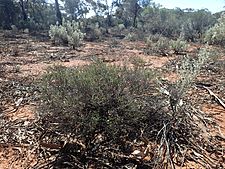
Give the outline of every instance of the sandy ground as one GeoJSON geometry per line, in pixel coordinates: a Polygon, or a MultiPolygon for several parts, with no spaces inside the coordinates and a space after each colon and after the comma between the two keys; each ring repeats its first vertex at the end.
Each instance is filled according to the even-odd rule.
{"type": "MultiPolygon", "coordinates": [[[[8,39],[4,42],[3,40],[0,45],[0,62],[6,65],[6,79],[21,78],[30,78],[37,79],[44,73],[49,66],[58,65],[63,65],[69,67],[86,65],[91,63],[94,59],[98,58],[107,63],[119,65],[124,64],[132,66],[131,59],[135,57],[139,57],[145,61],[145,66],[155,69],[160,69],[168,63],[176,58],[176,56],[151,56],[144,53],[143,48],[147,48],[143,42],[130,42],[122,40],[117,40],[116,47],[112,47],[113,42],[109,41],[97,42],[86,42],[77,50],[73,50],[68,47],[57,47],[52,45],[51,42],[46,41],[42,42],[30,37],[27,39],[8,39]]],[[[0,144],[0,168],[3,169],[9,169],[7,168],[18,169],[28,167],[25,163],[34,163],[35,159],[34,152],[30,152],[26,147],[16,147],[15,145],[5,146],[0,144]],[[20,154],[24,154],[28,156],[22,162],[19,159],[20,154]]],[[[24,105],[19,106],[17,110],[13,110],[13,107],[8,106],[6,115],[10,120],[14,121],[18,119],[23,119],[34,120],[36,117],[36,109],[35,105],[29,103],[24,105]]],[[[217,104],[205,104],[201,106],[201,110],[207,113],[216,113],[216,119],[221,127],[221,133],[225,134],[225,109],[217,104]]],[[[177,81],[177,75],[173,72],[162,74],[164,79],[173,82],[177,81]]],[[[186,168],[202,168],[190,163],[186,168]]],[[[189,51],[194,51],[196,47],[192,47],[189,51]]],[[[219,59],[225,60],[225,56],[219,59]]],[[[202,80],[200,76],[198,80],[202,80]]]]}

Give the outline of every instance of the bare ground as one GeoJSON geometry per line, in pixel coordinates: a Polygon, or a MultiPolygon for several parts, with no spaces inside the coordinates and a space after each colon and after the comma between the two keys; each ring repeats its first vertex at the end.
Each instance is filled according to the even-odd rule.
{"type": "MultiPolygon", "coordinates": [[[[0,63],[5,64],[5,69],[0,78],[1,85],[5,94],[1,101],[1,104],[3,108],[2,113],[7,120],[16,122],[22,120],[26,120],[27,123],[31,123],[37,119],[38,117],[36,100],[38,100],[36,90],[31,84],[43,74],[49,66],[60,64],[66,66],[80,66],[89,64],[94,60],[98,58],[105,62],[112,64],[120,65],[124,64],[132,66],[132,58],[139,57],[145,61],[145,66],[157,70],[162,73],[161,76],[170,83],[176,82],[177,77],[176,73],[173,71],[175,66],[173,63],[181,57],[175,55],[169,56],[150,56],[145,54],[144,50],[146,47],[143,42],[129,42],[124,40],[110,39],[100,42],[86,42],[77,50],[72,50],[71,48],[67,47],[54,46],[50,41],[26,35],[18,35],[18,37],[10,38],[4,38],[2,33],[0,35],[0,63]],[[22,99],[21,103],[17,103],[22,99]]],[[[20,144],[22,145],[2,144],[0,142],[0,168],[32,168],[36,160],[36,153],[28,145],[20,144]]],[[[203,69],[195,81],[195,84],[201,83],[208,84],[210,89],[222,100],[225,101],[225,56],[222,56],[215,60],[209,63],[209,66],[203,69]]],[[[188,92],[187,100],[188,98],[203,111],[209,114],[215,114],[215,119],[220,125],[220,130],[223,135],[225,135],[225,109],[212,98],[206,90],[196,85],[188,92]]],[[[199,45],[193,45],[189,50],[190,54],[197,52],[199,45]]],[[[201,168],[200,166],[189,162],[185,168],[201,168]]],[[[61,146],[48,143],[42,145],[51,148],[58,148],[61,146]]]]}

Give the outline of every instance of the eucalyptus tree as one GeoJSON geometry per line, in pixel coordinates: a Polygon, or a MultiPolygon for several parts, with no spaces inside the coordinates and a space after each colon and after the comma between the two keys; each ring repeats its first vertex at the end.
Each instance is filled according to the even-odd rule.
{"type": "Polygon", "coordinates": [[[6,29],[12,28],[11,27],[11,25],[15,23],[16,13],[17,9],[13,1],[14,0],[0,0],[0,27],[2,27],[6,29]]]}
{"type": "Polygon", "coordinates": [[[64,0],[65,4],[65,10],[69,15],[72,19],[77,21],[80,18],[86,18],[87,13],[89,13],[90,8],[90,4],[85,0],[64,0]]]}

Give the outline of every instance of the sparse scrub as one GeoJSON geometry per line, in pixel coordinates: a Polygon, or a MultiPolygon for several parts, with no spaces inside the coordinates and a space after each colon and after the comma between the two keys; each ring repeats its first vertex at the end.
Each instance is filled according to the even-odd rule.
{"type": "Polygon", "coordinates": [[[120,31],[118,32],[122,32],[125,28],[124,24],[118,24],[117,29],[120,31]]]}
{"type": "Polygon", "coordinates": [[[214,24],[216,25],[214,26],[207,31],[206,30],[204,41],[209,43],[210,44],[215,44],[219,45],[224,46],[225,42],[225,14],[224,12],[218,20],[218,23],[214,24]]]}
{"type": "Polygon", "coordinates": [[[131,41],[136,41],[137,39],[138,38],[136,34],[131,32],[132,33],[128,33],[125,38],[126,40],[131,41]]]}
{"type": "Polygon", "coordinates": [[[93,23],[91,24],[86,26],[85,31],[86,33],[84,38],[89,41],[95,41],[102,40],[103,37],[106,30],[98,26],[100,25],[96,24],[93,24],[93,23]]]}
{"type": "MultiPolygon", "coordinates": [[[[193,153],[197,151],[204,156],[207,153],[209,153],[205,147],[211,146],[217,151],[221,151],[221,149],[214,145],[217,141],[213,139],[215,143],[210,142],[208,138],[213,138],[212,133],[208,132],[208,136],[206,137],[202,135],[206,129],[212,127],[215,123],[212,118],[203,112],[199,111],[190,105],[188,101],[184,102],[182,100],[187,91],[192,85],[193,81],[199,73],[202,67],[212,56],[211,52],[208,48],[204,48],[200,50],[197,59],[192,59],[188,57],[183,60],[180,66],[177,71],[180,78],[175,84],[170,86],[167,92],[162,91],[162,93],[165,93],[169,95],[170,106],[172,111],[170,117],[172,118],[168,121],[163,123],[164,124],[161,129],[159,133],[160,137],[159,139],[160,145],[157,154],[160,162],[158,163],[156,168],[161,168],[163,163],[170,168],[175,168],[173,156],[170,152],[174,152],[178,151],[182,154],[179,154],[185,158],[185,156],[182,152],[188,149],[185,148],[191,147],[193,153]],[[185,136],[185,139],[182,138],[185,136]],[[195,147],[194,149],[192,145],[195,147]]],[[[213,167],[215,163],[211,158],[205,161],[201,161],[203,166],[209,166],[213,167]]],[[[185,162],[181,160],[177,159],[175,161],[180,164],[185,162]]],[[[192,156],[193,160],[197,157],[192,156]]]]}
{"type": "Polygon", "coordinates": [[[53,118],[61,119],[59,125],[64,132],[66,132],[64,129],[65,121],[67,121],[67,131],[74,130],[76,127],[77,134],[88,140],[86,141],[91,141],[94,133],[100,131],[107,139],[112,138],[116,140],[122,135],[122,131],[127,133],[128,131],[137,132],[142,125],[139,121],[146,119],[146,113],[144,109],[147,103],[142,98],[142,97],[150,87],[149,83],[153,75],[145,70],[143,69],[134,70],[124,67],[107,66],[105,63],[98,62],[91,65],[80,68],[73,68],[55,67],[49,70],[49,72],[44,76],[42,84],[42,93],[45,104],[45,110],[48,110],[53,118]]]}
{"type": "Polygon", "coordinates": [[[163,37],[159,38],[160,39],[156,42],[155,46],[155,49],[158,50],[163,53],[165,51],[169,50],[170,48],[170,42],[168,38],[163,37]]]}
{"type": "Polygon", "coordinates": [[[179,100],[190,87],[191,86],[193,81],[199,73],[202,67],[209,59],[213,59],[212,53],[214,52],[210,51],[207,47],[200,50],[198,56],[197,54],[197,59],[195,59],[188,57],[188,56],[184,58],[177,70],[178,76],[179,74],[179,79],[175,85],[175,88],[174,88],[177,92],[179,100]]]}
{"type": "Polygon", "coordinates": [[[77,22],[73,21],[72,22],[63,20],[63,21],[62,25],[52,25],[50,26],[49,35],[54,42],[57,43],[68,44],[72,46],[74,48],[78,47],[81,43],[82,39],[83,41],[84,34],[80,31],[79,26],[77,22]]]}
{"type": "Polygon", "coordinates": [[[109,44],[110,49],[111,48],[115,48],[120,47],[120,42],[118,40],[114,39],[113,38],[109,44]]]}
{"type": "Polygon", "coordinates": [[[194,27],[193,23],[191,19],[189,19],[185,22],[184,22],[181,28],[181,32],[180,37],[185,40],[193,42],[195,42],[197,38],[197,32],[194,28],[194,27]]]}
{"type": "Polygon", "coordinates": [[[135,69],[142,68],[145,66],[146,62],[141,58],[137,56],[133,57],[130,59],[130,60],[132,64],[133,64],[135,69]]]}
{"type": "Polygon", "coordinates": [[[160,34],[153,34],[155,35],[152,34],[148,36],[147,39],[147,44],[148,42],[149,41],[155,43],[162,37],[160,34]]]}
{"type": "MultiPolygon", "coordinates": [[[[197,151],[201,156],[205,155],[208,151],[206,147],[210,147],[215,152],[221,152],[221,149],[216,146],[217,141],[210,139],[214,137],[209,133],[208,137],[203,136],[205,129],[199,126],[210,126],[212,123],[211,119],[205,114],[193,108],[189,103],[185,102],[181,106],[179,102],[200,70],[203,64],[210,58],[210,54],[207,49],[203,49],[196,60],[187,59],[182,62],[178,72],[181,77],[172,90],[169,90],[169,98],[159,91],[155,82],[155,75],[152,71],[148,70],[143,67],[143,61],[139,58],[134,59],[135,64],[138,63],[134,69],[107,65],[101,62],[97,62],[88,66],[73,68],[68,68],[57,66],[50,69],[42,79],[41,88],[44,112],[40,115],[44,120],[45,125],[54,125],[55,130],[62,135],[73,134],[79,141],[84,143],[85,149],[78,149],[85,157],[96,156],[92,154],[98,154],[98,158],[113,166],[117,166],[122,156],[110,156],[110,154],[130,154],[134,151],[128,148],[134,145],[133,139],[138,144],[140,140],[144,140],[151,144],[154,142],[154,148],[148,150],[153,156],[151,162],[138,163],[138,167],[144,167],[161,168],[163,167],[174,168],[174,164],[183,166],[187,159],[185,152],[187,150],[191,152],[189,158],[196,159],[195,152],[197,151]],[[119,143],[118,149],[109,149],[119,143]],[[102,149],[108,149],[104,154],[101,153],[102,149]]],[[[204,156],[200,161],[203,166],[207,165],[214,166],[206,160],[204,156]]],[[[80,160],[80,155],[71,151],[69,153],[80,160]]],[[[128,158],[128,163],[130,163],[130,158],[128,158]]],[[[74,147],[74,151],[78,150],[74,147]]],[[[147,152],[146,156],[150,155],[147,152]]]]}
{"type": "Polygon", "coordinates": [[[168,54],[171,48],[171,42],[168,38],[164,37],[161,37],[160,35],[157,35],[153,36],[149,36],[146,41],[147,45],[147,54],[152,54],[156,53],[164,56],[168,56],[168,54]]]}
{"type": "Polygon", "coordinates": [[[177,41],[172,40],[170,41],[171,49],[174,50],[175,53],[178,54],[183,52],[187,52],[186,51],[188,47],[188,46],[187,42],[179,38],[180,39],[175,40],[177,41]]]}

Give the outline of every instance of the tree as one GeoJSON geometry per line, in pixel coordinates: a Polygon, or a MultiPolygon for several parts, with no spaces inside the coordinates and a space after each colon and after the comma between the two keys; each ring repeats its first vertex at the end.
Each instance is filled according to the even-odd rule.
{"type": "Polygon", "coordinates": [[[220,45],[224,47],[225,43],[225,13],[222,13],[220,18],[218,19],[216,24],[208,30],[206,32],[205,36],[204,41],[210,44],[215,44],[220,45]]]}
{"type": "Polygon", "coordinates": [[[12,0],[0,0],[0,26],[6,29],[10,29],[12,24],[14,24],[14,22],[16,15],[16,8],[12,0]]]}
{"type": "Polygon", "coordinates": [[[89,11],[88,3],[84,0],[65,0],[65,8],[66,12],[70,15],[72,19],[77,21],[79,17],[80,18],[85,18],[86,15],[89,11]]]}
{"type": "Polygon", "coordinates": [[[190,10],[184,9],[188,12],[185,12],[185,16],[183,17],[182,32],[181,32],[183,37],[185,40],[196,41],[196,39],[197,39],[201,38],[208,28],[215,24],[216,20],[216,18],[206,9],[198,10],[196,11],[189,9],[190,10]]]}
{"type": "Polygon", "coordinates": [[[125,0],[124,5],[125,12],[126,14],[130,19],[132,23],[132,26],[136,28],[137,26],[137,18],[140,13],[141,9],[141,6],[137,3],[140,1],[136,0],[125,0]]]}
{"type": "Polygon", "coordinates": [[[26,0],[20,0],[19,2],[22,14],[23,21],[26,22],[27,22],[28,17],[27,12],[28,8],[27,10],[28,6],[28,0],[24,1],[26,0]]]}
{"type": "Polygon", "coordinates": [[[56,19],[58,23],[58,24],[62,25],[62,15],[59,7],[59,3],[58,0],[55,0],[55,7],[56,15],[56,19]]]}

